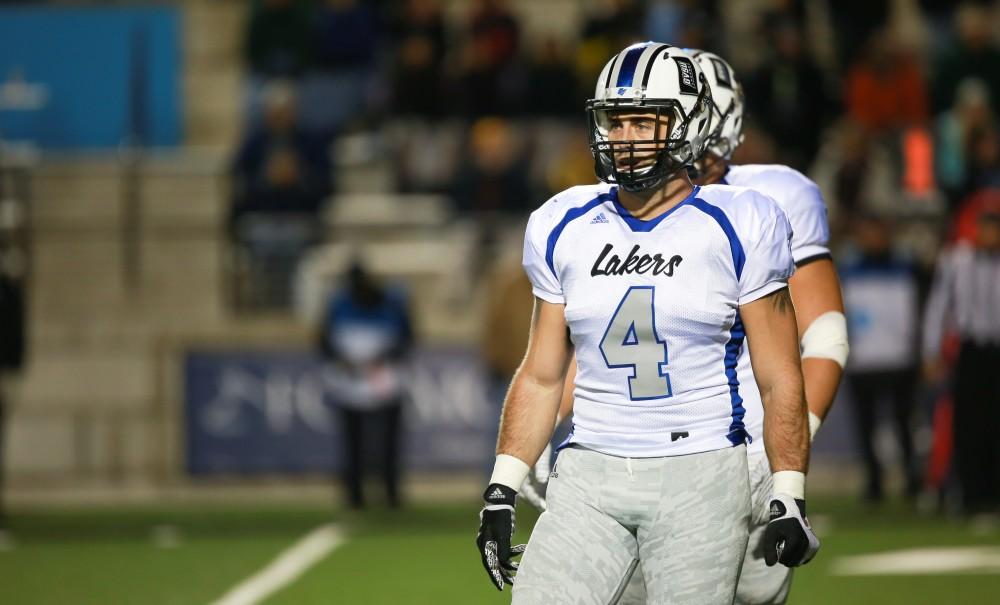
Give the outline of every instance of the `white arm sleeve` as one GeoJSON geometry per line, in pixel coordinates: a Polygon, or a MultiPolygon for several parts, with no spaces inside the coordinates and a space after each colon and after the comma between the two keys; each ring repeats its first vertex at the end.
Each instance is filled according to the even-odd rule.
{"type": "Polygon", "coordinates": [[[546,229],[547,217],[537,210],[530,217],[526,231],[523,250],[523,267],[531,283],[534,295],[541,299],[554,304],[564,304],[565,302],[561,285],[554,270],[554,261],[550,264],[546,254],[550,229],[546,229]]]}
{"type": "Polygon", "coordinates": [[[790,247],[791,229],[788,220],[782,211],[772,202],[769,207],[761,212],[761,219],[759,223],[745,230],[744,247],[745,261],[740,279],[740,293],[738,303],[743,305],[758,299],[779,289],[787,286],[787,281],[794,271],[794,264],[790,247]]]}

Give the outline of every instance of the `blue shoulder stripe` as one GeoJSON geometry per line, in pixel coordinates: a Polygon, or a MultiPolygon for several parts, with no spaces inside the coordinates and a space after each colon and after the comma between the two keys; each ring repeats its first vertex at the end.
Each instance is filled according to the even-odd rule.
{"type": "Polygon", "coordinates": [[[741,278],[742,273],[745,263],[745,254],[741,243],[728,217],[722,209],[707,202],[702,199],[698,198],[688,202],[693,206],[712,217],[720,226],[727,237],[729,242],[734,263],[735,271],[738,280],[741,278]]]}
{"type": "Polygon", "coordinates": [[[546,250],[545,260],[553,275],[558,278],[554,266],[554,250],[557,242],[563,231],[570,222],[584,215],[592,209],[610,199],[613,199],[614,189],[610,191],[599,195],[585,204],[584,206],[571,208],[565,214],[562,219],[553,229],[548,236],[546,250]]]}

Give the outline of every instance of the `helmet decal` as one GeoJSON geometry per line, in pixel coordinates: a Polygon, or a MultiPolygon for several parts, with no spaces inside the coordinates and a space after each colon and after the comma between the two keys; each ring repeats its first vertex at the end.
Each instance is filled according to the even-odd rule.
{"type": "Polygon", "coordinates": [[[699,95],[694,66],[691,60],[685,57],[676,57],[675,61],[678,71],[678,81],[681,94],[699,95]]]}

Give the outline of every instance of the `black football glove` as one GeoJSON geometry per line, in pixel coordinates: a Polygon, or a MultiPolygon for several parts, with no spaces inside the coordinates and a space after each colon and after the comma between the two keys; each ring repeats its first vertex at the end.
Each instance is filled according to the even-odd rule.
{"type": "Polygon", "coordinates": [[[770,520],[763,537],[764,557],[767,566],[773,566],[779,562],[788,567],[794,567],[808,563],[815,555],[821,546],[805,515],[805,501],[785,494],[773,494],[770,504],[770,520]]]}
{"type": "Polygon", "coordinates": [[[526,545],[522,544],[512,547],[510,542],[515,530],[514,510],[516,491],[502,484],[489,484],[484,494],[485,505],[480,513],[480,524],[476,544],[481,556],[483,565],[497,589],[502,591],[505,583],[513,585],[513,575],[519,564],[510,558],[524,553],[526,545]]]}

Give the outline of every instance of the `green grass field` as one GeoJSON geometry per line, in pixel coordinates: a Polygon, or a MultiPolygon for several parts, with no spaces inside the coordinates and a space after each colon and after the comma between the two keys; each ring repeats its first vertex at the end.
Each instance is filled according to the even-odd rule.
{"type": "MultiPolygon", "coordinates": [[[[402,511],[374,510],[364,514],[348,514],[311,507],[237,506],[203,506],[196,509],[135,508],[112,511],[63,511],[14,515],[10,522],[15,547],[0,551],[0,604],[58,604],[205,604],[214,601],[315,527],[334,520],[349,532],[346,542],[268,600],[267,604],[485,604],[509,602],[509,591],[500,594],[491,588],[479,563],[474,544],[477,504],[418,505],[402,511]]],[[[1000,603],[1000,574],[995,567],[974,572],[884,576],[838,576],[830,572],[846,556],[917,547],[1000,546],[1000,532],[975,532],[958,522],[920,516],[897,504],[873,512],[845,500],[815,498],[810,510],[823,516],[820,531],[824,546],[818,558],[798,573],[790,604],[950,604],[971,605],[1000,603]]],[[[525,538],[535,517],[526,510],[519,515],[521,538],[525,538]]]]}

